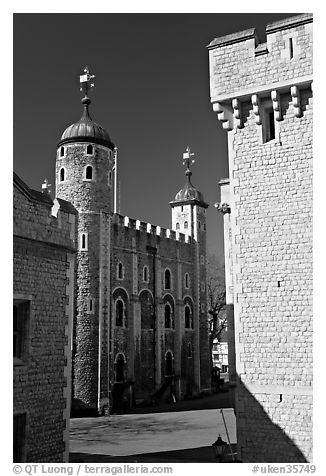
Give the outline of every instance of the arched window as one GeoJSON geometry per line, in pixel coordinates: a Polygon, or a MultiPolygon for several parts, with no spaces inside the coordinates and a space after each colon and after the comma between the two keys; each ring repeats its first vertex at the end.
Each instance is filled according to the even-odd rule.
{"type": "Polygon", "coordinates": [[[188,344],[188,349],[187,354],[188,358],[191,358],[192,356],[192,346],[190,342],[188,344]]]}
{"type": "Polygon", "coordinates": [[[124,272],[123,265],[121,262],[119,262],[117,268],[117,278],[121,280],[124,276],[124,272]]]}
{"type": "Polygon", "coordinates": [[[59,178],[60,182],[66,181],[65,180],[65,169],[63,167],[60,169],[60,173],[59,178]]]}
{"type": "Polygon", "coordinates": [[[192,319],[191,310],[189,306],[187,304],[184,309],[185,321],[185,328],[190,329],[192,328],[192,319]]]}
{"type": "Polygon", "coordinates": [[[166,376],[170,376],[173,375],[174,372],[173,367],[173,356],[171,351],[169,351],[166,353],[165,362],[165,374],[166,376]]]}
{"type": "Polygon", "coordinates": [[[117,382],[123,382],[124,380],[124,373],[125,362],[123,354],[118,354],[117,359],[116,357],[115,380],[117,382]]]}
{"type": "Polygon", "coordinates": [[[171,273],[169,269],[166,269],[165,272],[164,284],[165,289],[171,289],[171,273]]]}
{"type": "Polygon", "coordinates": [[[180,224],[178,221],[176,224],[176,230],[179,230],[180,228],[180,224]]]}
{"type": "Polygon", "coordinates": [[[123,326],[124,308],[123,301],[120,299],[119,298],[116,302],[115,311],[116,309],[116,326],[122,327],[123,326]]]}
{"type": "Polygon", "coordinates": [[[188,221],[185,221],[184,224],[184,229],[188,229],[188,221]]]}
{"type": "Polygon", "coordinates": [[[89,145],[87,145],[86,153],[89,155],[92,155],[93,153],[93,147],[90,143],[89,145]]]}
{"type": "Polygon", "coordinates": [[[188,289],[189,289],[189,274],[187,273],[185,273],[185,288],[188,289]]]}
{"type": "Polygon", "coordinates": [[[62,146],[60,149],[60,157],[64,157],[65,155],[65,148],[62,146]]]}
{"type": "Polygon", "coordinates": [[[144,282],[148,282],[148,267],[146,266],[144,266],[143,271],[143,280],[144,282]]]}
{"type": "Polygon", "coordinates": [[[93,178],[93,170],[92,165],[91,167],[90,165],[86,167],[85,176],[86,180],[92,180],[93,178]]]}
{"type": "Polygon", "coordinates": [[[152,296],[148,290],[143,290],[140,294],[139,296],[141,308],[141,329],[149,331],[147,330],[153,329],[153,301],[152,296]]]}
{"type": "Polygon", "coordinates": [[[165,328],[172,328],[172,312],[171,308],[169,304],[166,304],[164,309],[165,323],[165,328]]]}

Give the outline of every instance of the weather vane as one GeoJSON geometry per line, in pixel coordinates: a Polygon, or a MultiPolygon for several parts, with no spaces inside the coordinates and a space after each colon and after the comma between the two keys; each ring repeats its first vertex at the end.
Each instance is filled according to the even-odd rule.
{"type": "Polygon", "coordinates": [[[195,154],[191,152],[190,148],[191,147],[187,146],[186,150],[183,154],[183,165],[186,165],[188,170],[189,168],[190,170],[190,165],[196,162],[195,161],[195,160],[191,158],[195,155],[195,154]]]}
{"type": "Polygon", "coordinates": [[[88,91],[92,88],[94,87],[94,83],[90,83],[91,79],[95,78],[95,75],[91,75],[87,66],[84,69],[84,74],[80,75],[80,91],[84,91],[85,95],[87,96],[88,91]]]}

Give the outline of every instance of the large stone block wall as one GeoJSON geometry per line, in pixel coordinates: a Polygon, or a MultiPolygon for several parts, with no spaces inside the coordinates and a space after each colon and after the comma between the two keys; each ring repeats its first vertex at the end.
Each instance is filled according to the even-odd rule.
{"type": "Polygon", "coordinates": [[[13,293],[14,299],[26,299],[31,302],[25,337],[26,355],[22,361],[14,361],[13,376],[13,408],[14,414],[26,413],[26,424],[23,460],[29,462],[59,462],[68,461],[68,446],[67,431],[69,427],[70,387],[69,355],[71,322],[72,314],[69,310],[72,297],[73,280],[68,284],[68,277],[73,267],[74,239],[73,227],[74,217],[62,210],[57,211],[57,217],[52,216],[52,202],[49,197],[29,189],[20,179],[16,178],[14,185],[14,204],[13,293]]]}
{"type": "Polygon", "coordinates": [[[302,78],[312,74],[312,17],[309,13],[274,23],[266,28],[267,44],[259,44],[254,28],[213,40],[208,47],[210,51],[210,79],[211,83],[210,92],[212,102],[219,101],[226,97],[239,97],[239,93],[253,88],[256,93],[265,89],[266,85],[274,83],[285,83],[295,78],[302,78]],[[292,37],[293,57],[290,59],[290,39],[292,37]]]}
{"type": "Polygon", "coordinates": [[[311,460],[312,456],[312,137],[312,92],[309,85],[311,81],[311,16],[305,15],[267,27],[267,53],[255,57],[250,40],[233,37],[236,42],[223,45],[223,38],[216,42],[216,50],[211,51],[211,78],[212,98],[218,97],[216,110],[223,123],[228,115],[228,129],[230,182],[232,279],[233,284],[236,368],[239,379],[236,400],[238,443],[239,456],[245,461],[290,461],[294,462],[311,460]],[[271,91],[276,91],[277,104],[273,105],[275,128],[275,139],[265,142],[263,132],[264,123],[256,117],[264,114],[258,99],[273,98],[271,91]],[[292,59],[287,56],[289,37],[295,38],[294,48],[301,46],[292,59]],[[251,99],[257,88],[258,102],[251,99]],[[297,83],[297,77],[306,81],[297,83]]]}
{"type": "MultiPolygon", "coordinates": [[[[156,365],[155,383],[157,388],[165,379],[165,354],[169,349],[173,352],[175,374],[185,380],[190,377],[195,380],[195,366],[199,370],[199,352],[208,353],[208,339],[201,342],[201,347],[189,359],[181,354],[188,351],[187,343],[192,342],[194,348],[195,339],[194,332],[199,337],[199,328],[185,332],[184,313],[184,301],[189,295],[195,302],[195,296],[198,291],[197,273],[194,262],[194,244],[182,235],[114,214],[112,230],[113,251],[111,265],[112,289],[123,288],[129,296],[128,313],[128,322],[129,330],[128,335],[120,329],[115,329],[113,324],[114,342],[113,357],[122,349],[127,350],[127,362],[129,374],[135,382],[135,397],[144,399],[154,392],[153,329],[141,329],[141,309],[139,295],[144,290],[148,290],[153,296],[153,257],[147,246],[156,248],[157,252],[155,256],[156,280],[156,365]],[[165,330],[164,325],[164,301],[172,299],[173,304],[174,324],[174,330],[165,330]],[[164,273],[167,268],[171,271],[171,290],[164,289],[164,273]],[[120,261],[123,265],[124,272],[122,280],[117,278],[117,266],[120,261]],[[149,278],[147,283],[143,281],[143,269],[144,265],[148,266],[149,278]],[[187,271],[190,277],[190,287],[186,290],[184,276],[187,271]],[[131,351],[130,345],[135,350],[131,360],[128,355],[131,351]],[[130,332],[134,333],[135,345],[130,340],[130,332]],[[126,341],[131,342],[128,347],[126,341]]],[[[206,307],[206,288],[202,287],[202,305],[206,307]]],[[[195,305],[193,302],[194,320],[199,320],[195,305]]],[[[182,394],[186,393],[186,383],[182,383],[182,394]]],[[[200,387],[197,373],[197,392],[200,387]]],[[[112,322],[114,322],[114,311],[112,306],[112,322]]],[[[111,372],[113,376],[114,368],[111,364],[111,372]]],[[[202,282],[206,280],[204,272],[202,282]]],[[[209,374],[209,357],[207,364],[209,374]]]]}

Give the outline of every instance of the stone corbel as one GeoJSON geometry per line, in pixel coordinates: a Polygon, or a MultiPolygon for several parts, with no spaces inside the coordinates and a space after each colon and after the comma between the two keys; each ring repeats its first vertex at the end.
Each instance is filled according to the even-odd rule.
{"type": "Polygon", "coordinates": [[[218,120],[222,121],[222,126],[225,130],[229,131],[233,129],[233,115],[231,109],[226,104],[222,104],[218,102],[214,103],[213,104],[213,109],[217,114],[218,120]]]}
{"type": "Polygon", "coordinates": [[[298,88],[296,87],[298,86],[292,86],[291,88],[291,92],[292,100],[294,108],[294,113],[297,118],[301,117],[300,97],[300,93],[298,88]]]}
{"type": "Polygon", "coordinates": [[[234,122],[236,127],[240,129],[241,128],[243,128],[242,111],[242,109],[240,101],[236,98],[232,100],[232,105],[234,112],[234,122]]]}
{"type": "Polygon", "coordinates": [[[261,125],[262,124],[260,114],[260,102],[259,98],[257,94],[253,94],[251,97],[251,101],[253,106],[253,111],[255,115],[255,121],[257,125],[261,125]]]}
{"type": "Polygon", "coordinates": [[[274,116],[276,121],[281,121],[282,117],[281,116],[281,108],[280,101],[279,92],[275,90],[274,89],[271,93],[272,104],[274,112],[274,116]]]}

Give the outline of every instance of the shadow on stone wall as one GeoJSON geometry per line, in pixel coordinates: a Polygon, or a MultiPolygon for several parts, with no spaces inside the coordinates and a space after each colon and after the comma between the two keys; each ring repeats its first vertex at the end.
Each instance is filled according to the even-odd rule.
{"type": "MultiPolygon", "coordinates": [[[[308,461],[300,449],[282,429],[270,419],[263,407],[238,378],[235,397],[236,407],[238,454],[242,462],[268,463],[270,462],[279,463],[284,462],[291,463],[303,463],[308,461]]],[[[280,401],[275,410],[281,412],[285,416],[285,420],[291,418],[291,409],[285,408],[280,401]]],[[[298,425],[298,432],[304,431],[303,427],[298,425]]]]}

